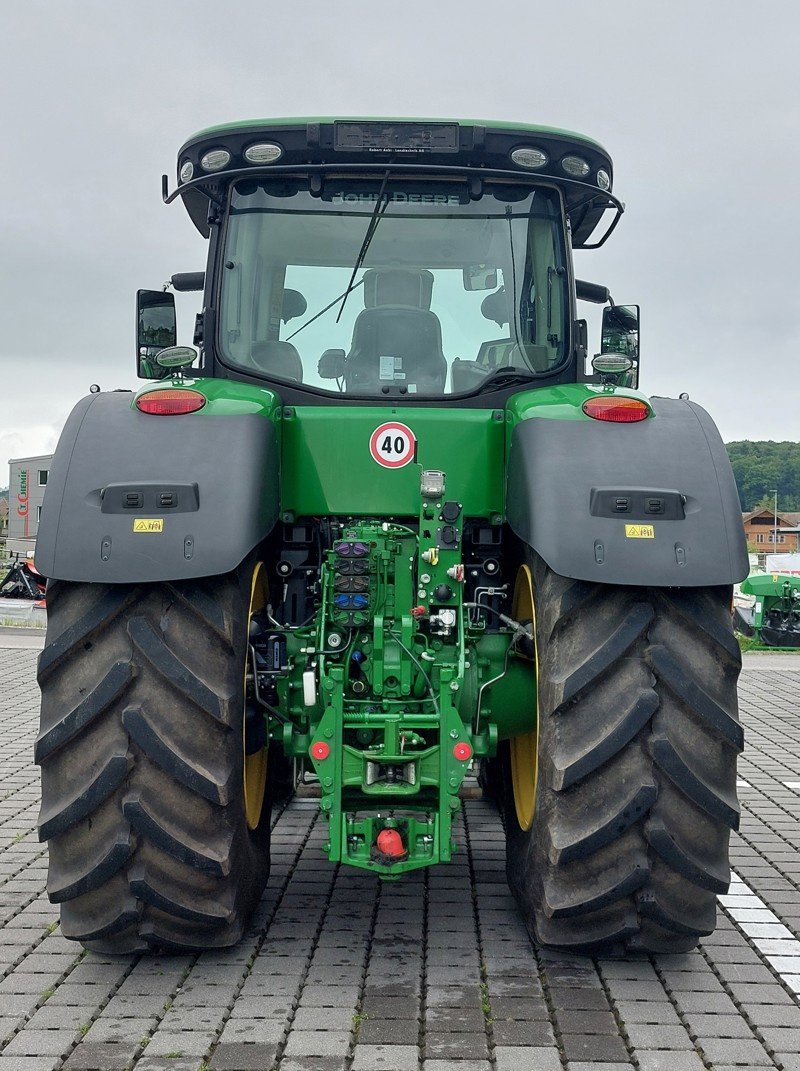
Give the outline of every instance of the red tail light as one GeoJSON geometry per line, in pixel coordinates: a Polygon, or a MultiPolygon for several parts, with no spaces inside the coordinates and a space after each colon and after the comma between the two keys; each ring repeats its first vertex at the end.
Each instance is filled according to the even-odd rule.
{"type": "Polygon", "coordinates": [[[155,415],[176,415],[190,413],[197,411],[205,405],[206,399],[200,392],[183,388],[166,388],[147,392],[136,399],[136,408],[145,413],[155,415]]]}
{"type": "Polygon", "coordinates": [[[600,420],[621,423],[639,422],[647,418],[650,413],[649,406],[644,402],[635,398],[611,396],[607,397],[598,396],[589,399],[583,403],[582,409],[587,416],[600,420]]]}

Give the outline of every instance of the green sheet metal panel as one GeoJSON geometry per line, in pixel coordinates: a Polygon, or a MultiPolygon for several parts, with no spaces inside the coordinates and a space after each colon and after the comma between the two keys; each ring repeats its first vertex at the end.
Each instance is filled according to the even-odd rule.
{"type": "Polygon", "coordinates": [[[504,456],[504,412],[488,410],[332,406],[285,408],[283,412],[281,511],[286,515],[417,516],[421,469],[434,469],[446,472],[446,498],[460,501],[465,516],[490,518],[502,516],[504,505],[505,461],[504,456]],[[407,426],[417,443],[413,459],[397,468],[386,467],[373,458],[369,444],[377,428],[394,422],[407,426]]]}

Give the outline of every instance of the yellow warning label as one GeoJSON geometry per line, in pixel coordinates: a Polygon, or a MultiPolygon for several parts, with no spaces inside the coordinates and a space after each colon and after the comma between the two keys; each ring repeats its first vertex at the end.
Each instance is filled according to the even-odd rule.
{"type": "Polygon", "coordinates": [[[159,533],[163,532],[164,526],[164,520],[153,518],[138,518],[133,520],[133,533],[159,533]]]}
{"type": "Polygon", "coordinates": [[[651,539],[655,538],[655,531],[653,525],[625,524],[625,534],[627,538],[636,538],[651,539]]]}

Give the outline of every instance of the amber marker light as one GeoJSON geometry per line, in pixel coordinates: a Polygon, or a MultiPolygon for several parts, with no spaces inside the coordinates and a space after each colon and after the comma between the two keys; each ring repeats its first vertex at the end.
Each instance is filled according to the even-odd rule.
{"type": "Polygon", "coordinates": [[[147,392],[136,399],[136,406],[141,412],[153,415],[177,415],[195,412],[202,408],[206,402],[205,396],[196,391],[183,388],[166,388],[147,392]]]}
{"type": "Polygon", "coordinates": [[[639,399],[624,397],[608,397],[593,397],[584,402],[582,408],[584,413],[591,418],[604,421],[619,423],[630,423],[642,421],[648,417],[650,413],[649,405],[639,399]]]}

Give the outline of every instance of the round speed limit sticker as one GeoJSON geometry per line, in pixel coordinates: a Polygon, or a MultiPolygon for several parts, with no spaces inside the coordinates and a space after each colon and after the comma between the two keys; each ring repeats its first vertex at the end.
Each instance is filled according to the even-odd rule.
{"type": "Polygon", "coordinates": [[[370,438],[369,447],[372,458],[381,466],[392,469],[402,468],[413,460],[416,443],[415,437],[411,429],[404,424],[397,422],[389,422],[381,425],[374,430],[370,438]]]}

